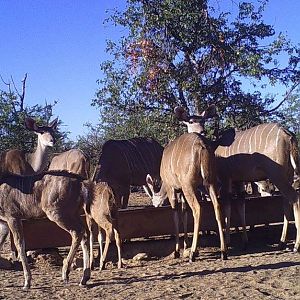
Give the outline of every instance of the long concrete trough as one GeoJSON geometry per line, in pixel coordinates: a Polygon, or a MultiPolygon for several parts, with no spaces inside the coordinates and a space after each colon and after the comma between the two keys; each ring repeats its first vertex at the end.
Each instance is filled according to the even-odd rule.
{"type": "MultiPolygon", "coordinates": [[[[119,217],[119,225],[121,237],[125,239],[160,236],[173,234],[174,230],[172,212],[170,206],[156,208],[150,207],[137,207],[120,210],[119,217]]],[[[46,218],[43,219],[25,220],[23,222],[26,250],[69,246],[71,243],[71,239],[68,233],[46,218]]],[[[250,198],[246,200],[246,221],[248,226],[266,224],[279,223],[283,221],[283,217],[282,196],[273,196],[271,197],[264,197],[250,198]]],[[[215,219],[212,203],[208,201],[201,202],[202,213],[201,230],[217,230],[217,225],[215,219]]],[[[232,210],[232,218],[231,223],[232,227],[236,227],[241,226],[240,222],[233,205],[232,210]]],[[[188,223],[188,228],[191,233],[193,230],[193,220],[191,212],[189,212],[188,223]]],[[[15,249],[12,241],[12,249],[15,249]]],[[[82,216],[83,221],[86,219],[82,216]]],[[[181,232],[184,230],[181,227],[181,232]]]]}

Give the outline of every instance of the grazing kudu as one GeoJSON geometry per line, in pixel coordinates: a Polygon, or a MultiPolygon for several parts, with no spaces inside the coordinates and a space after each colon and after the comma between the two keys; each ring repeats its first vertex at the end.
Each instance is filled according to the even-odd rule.
{"type": "Polygon", "coordinates": [[[118,254],[118,268],[122,268],[121,247],[121,241],[118,226],[118,206],[114,195],[112,190],[108,184],[104,182],[100,182],[96,183],[92,181],[89,183],[88,190],[89,194],[85,203],[85,210],[87,223],[90,233],[90,265],[92,269],[94,259],[93,248],[93,224],[96,223],[98,227],[98,238],[100,249],[100,261],[99,266],[101,270],[105,268],[105,263],[109,245],[112,239],[114,233],[118,254]],[[103,252],[103,247],[102,228],[105,232],[106,236],[104,251],[103,252]]]}
{"type": "MultiPolygon", "coordinates": [[[[49,158],[48,155],[48,148],[53,146],[55,142],[54,134],[58,123],[58,119],[53,120],[49,125],[45,126],[40,126],[36,124],[35,120],[29,117],[25,119],[25,125],[28,130],[32,131],[36,134],[38,138],[36,147],[34,153],[25,153],[24,151],[15,149],[2,152],[0,155],[0,178],[6,174],[12,173],[22,175],[32,175],[38,173],[42,171],[47,167],[49,158]]],[[[0,221],[0,249],[4,242],[9,232],[6,224],[0,221]]]]}
{"type": "MultiPolygon", "coordinates": [[[[194,225],[193,239],[190,254],[189,260],[194,262],[198,238],[201,215],[199,202],[197,196],[199,186],[205,186],[207,189],[213,203],[216,218],[218,226],[221,244],[221,254],[223,259],[227,259],[227,251],[222,228],[222,220],[220,207],[217,196],[217,173],[214,152],[209,141],[200,135],[195,133],[186,133],[172,141],[165,147],[162,158],[160,170],[160,174],[162,182],[161,188],[155,191],[155,184],[150,175],[147,175],[147,181],[148,185],[152,191],[153,195],[152,201],[154,206],[161,205],[167,196],[174,213],[174,218],[176,238],[175,257],[179,257],[179,236],[178,201],[177,196],[178,190],[182,192],[193,213],[194,225]]],[[[185,241],[184,247],[187,246],[185,241]]]]}
{"type": "Polygon", "coordinates": [[[26,258],[25,247],[23,232],[22,219],[29,219],[38,218],[46,216],[63,229],[69,232],[72,238],[72,242],[69,253],[63,265],[62,272],[62,280],[68,281],[71,264],[80,242],[83,250],[84,266],[83,276],[80,284],[85,285],[90,276],[90,269],[88,243],[88,233],[80,217],[80,212],[83,207],[83,196],[86,192],[82,180],[79,176],[65,172],[51,171],[30,176],[12,175],[0,179],[0,219],[7,223],[12,233],[15,245],[20,257],[23,268],[25,281],[24,285],[24,289],[30,288],[31,284],[31,272],[26,258]]]}
{"type": "MultiPolygon", "coordinates": [[[[104,143],[95,175],[93,179],[97,181],[107,182],[112,188],[116,196],[119,208],[126,208],[128,205],[128,200],[130,192],[130,185],[138,186],[146,186],[146,175],[149,174],[155,178],[159,178],[159,172],[161,159],[163,151],[163,147],[155,140],[151,138],[146,138],[139,137],[126,140],[109,140],[104,143]]],[[[145,187],[145,191],[149,194],[146,187],[145,187]]]]}
{"type": "Polygon", "coordinates": [[[80,150],[78,149],[72,149],[59,154],[53,157],[49,166],[49,170],[65,170],[71,172],[71,173],[80,175],[82,178],[87,179],[89,178],[90,166],[89,158],[80,150]]]}
{"type": "MultiPolygon", "coordinates": [[[[284,223],[280,243],[281,248],[285,246],[287,237],[287,230],[289,218],[289,203],[293,206],[295,221],[297,232],[294,250],[299,252],[300,244],[300,201],[299,196],[292,186],[294,171],[299,177],[300,168],[298,147],[296,138],[289,132],[277,123],[265,123],[243,131],[237,131],[234,142],[228,147],[218,146],[215,152],[217,158],[218,172],[218,176],[222,183],[221,194],[225,206],[226,228],[226,239],[229,243],[230,218],[231,210],[230,197],[232,183],[238,183],[250,181],[259,181],[269,179],[276,186],[283,196],[284,200],[284,223]]],[[[243,226],[243,242],[247,242],[245,215],[245,202],[241,200],[239,210],[243,226]]],[[[184,121],[190,132],[189,123],[189,116],[185,111],[185,115],[177,115],[178,119],[184,121]]],[[[184,111],[181,107],[179,111],[184,111]]]]}

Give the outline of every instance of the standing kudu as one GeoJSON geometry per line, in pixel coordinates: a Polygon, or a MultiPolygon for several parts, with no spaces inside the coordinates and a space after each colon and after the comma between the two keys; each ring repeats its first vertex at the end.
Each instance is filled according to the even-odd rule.
{"type": "MultiPolygon", "coordinates": [[[[237,131],[234,142],[228,147],[218,146],[215,152],[217,157],[218,175],[222,183],[221,196],[225,206],[226,226],[226,239],[229,243],[229,237],[231,206],[231,191],[232,183],[238,183],[250,181],[257,181],[269,179],[279,190],[283,196],[284,200],[284,223],[280,243],[280,247],[284,247],[287,237],[287,230],[289,218],[289,203],[293,206],[295,221],[297,232],[294,250],[299,252],[300,248],[300,201],[299,196],[292,186],[294,172],[299,175],[300,168],[298,147],[296,138],[281,126],[275,123],[265,123],[243,131],[237,131]]],[[[190,121],[190,116],[180,107],[179,114],[175,112],[179,120],[183,121],[188,127],[189,132],[193,130],[190,126],[196,118],[190,121]]],[[[247,241],[245,218],[245,201],[240,202],[239,212],[243,225],[243,237],[244,243],[247,241]]],[[[202,122],[202,129],[204,123],[202,122]]]]}
{"type": "Polygon", "coordinates": [[[149,190],[147,190],[146,179],[147,174],[151,174],[152,177],[159,179],[159,172],[161,159],[163,151],[163,147],[155,140],[151,138],[145,138],[139,137],[126,140],[109,140],[104,143],[95,175],[94,176],[93,180],[107,182],[112,187],[117,199],[119,207],[126,208],[128,205],[128,200],[130,193],[130,185],[139,186],[144,186],[146,192],[149,196],[149,190]]]}
{"type": "MultiPolygon", "coordinates": [[[[217,173],[214,152],[209,141],[200,135],[195,133],[188,133],[182,135],[169,143],[164,150],[160,170],[160,174],[162,182],[160,190],[155,189],[155,184],[150,175],[147,175],[147,182],[153,193],[153,202],[154,206],[161,205],[167,196],[174,212],[174,218],[176,237],[175,257],[179,257],[179,229],[177,192],[181,191],[193,212],[194,226],[193,238],[190,255],[190,261],[194,261],[198,238],[201,215],[199,202],[197,196],[199,186],[206,186],[212,201],[218,226],[221,244],[221,254],[223,259],[227,259],[227,251],[222,228],[222,220],[220,207],[217,196],[217,173]]],[[[184,246],[186,249],[186,239],[184,246]]]]}
{"type": "MultiPolygon", "coordinates": [[[[58,121],[58,119],[53,120],[49,125],[45,126],[40,126],[36,124],[35,120],[29,117],[25,119],[25,125],[27,129],[34,132],[37,136],[37,145],[33,153],[24,153],[24,151],[15,149],[2,152],[0,155],[0,178],[6,174],[10,173],[22,175],[32,175],[38,173],[42,171],[47,167],[49,159],[48,154],[48,148],[53,146],[55,142],[55,136],[54,136],[58,121]]],[[[6,224],[0,221],[0,249],[4,242],[9,232],[6,224]]]]}
{"type": "Polygon", "coordinates": [[[83,196],[87,193],[80,177],[76,175],[65,172],[60,172],[50,171],[48,172],[30,176],[12,175],[0,179],[0,219],[7,223],[12,233],[15,245],[20,257],[23,267],[25,283],[24,284],[24,289],[30,288],[31,284],[31,272],[26,257],[22,223],[22,219],[32,219],[46,216],[52,221],[62,228],[70,233],[72,240],[71,248],[62,268],[62,279],[67,282],[68,280],[71,265],[77,249],[81,243],[83,252],[84,264],[83,276],[80,283],[81,285],[85,285],[90,276],[90,269],[88,243],[88,234],[82,221],[80,216],[80,212],[83,208],[83,196]]]}
{"type": "Polygon", "coordinates": [[[121,247],[121,242],[118,225],[118,206],[115,197],[111,188],[107,183],[103,182],[98,182],[90,181],[88,187],[88,194],[85,207],[86,219],[87,223],[90,233],[90,262],[91,268],[94,260],[93,247],[93,226],[95,222],[98,227],[98,240],[100,248],[100,261],[99,266],[100,270],[104,269],[109,245],[114,234],[118,253],[118,268],[122,268],[121,247]],[[105,246],[103,251],[103,245],[102,230],[104,230],[106,235],[105,246]]]}
{"type": "Polygon", "coordinates": [[[89,159],[81,150],[77,149],[72,149],[65,152],[58,154],[57,155],[53,157],[49,166],[49,170],[65,170],[71,172],[71,173],[80,175],[83,179],[88,179],[90,175],[90,163],[89,159]]]}

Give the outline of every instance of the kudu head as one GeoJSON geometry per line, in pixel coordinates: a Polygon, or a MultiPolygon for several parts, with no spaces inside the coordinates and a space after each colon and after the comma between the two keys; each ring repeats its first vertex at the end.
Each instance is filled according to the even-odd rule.
{"type": "Polygon", "coordinates": [[[49,125],[45,126],[39,126],[37,125],[35,120],[29,117],[25,118],[25,125],[28,130],[32,131],[37,134],[38,138],[38,143],[39,143],[45,147],[53,147],[53,146],[55,142],[55,131],[57,127],[58,122],[58,118],[52,121],[49,125]]]}
{"type": "Polygon", "coordinates": [[[162,184],[161,180],[154,178],[152,178],[150,174],[147,174],[146,179],[147,186],[148,186],[152,194],[152,198],[151,196],[153,206],[156,207],[163,205],[164,201],[168,200],[167,199],[167,193],[163,183],[162,184]]]}
{"type": "Polygon", "coordinates": [[[208,108],[199,115],[189,115],[185,108],[181,107],[175,107],[174,111],[175,115],[179,121],[181,121],[187,126],[188,130],[188,132],[193,132],[201,134],[204,130],[205,121],[208,119],[213,117],[217,115],[216,109],[215,105],[210,105],[208,108]]]}

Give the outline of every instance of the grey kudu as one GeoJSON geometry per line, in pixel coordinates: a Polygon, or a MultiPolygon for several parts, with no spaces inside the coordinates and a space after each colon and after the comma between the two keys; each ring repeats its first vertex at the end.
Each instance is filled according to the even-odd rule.
{"type": "MultiPolygon", "coordinates": [[[[300,199],[299,195],[292,186],[294,173],[299,176],[300,167],[299,158],[299,152],[296,138],[279,124],[275,123],[265,123],[243,131],[236,131],[234,141],[229,147],[218,146],[215,152],[217,158],[218,172],[218,176],[221,182],[221,197],[225,207],[226,227],[226,239],[229,243],[229,237],[231,206],[231,193],[232,183],[237,183],[270,179],[273,184],[277,187],[283,196],[284,218],[283,228],[279,246],[281,248],[286,247],[288,223],[290,219],[289,209],[292,204],[295,220],[295,224],[297,231],[294,247],[294,251],[300,251],[300,199]]],[[[199,133],[202,133],[205,119],[201,116],[191,116],[182,108],[176,108],[175,113],[178,119],[186,124],[189,132],[193,132],[197,128],[199,133]]],[[[243,225],[243,242],[247,242],[245,218],[245,201],[240,201],[239,212],[243,225]]]]}
{"type": "MultiPolygon", "coordinates": [[[[34,152],[30,153],[24,153],[22,150],[14,149],[2,152],[0,155],[0,178],[6,175],[6,173],[10,173],[22,175],[32,175],[38,173],[42,171],[46,168],[49,161],[49,147],[53,147],[55,140],[55,131],[58,123],[58,119],[53,120],[49,125],[43,126],[39,126],[34,119],[27,117],[25,120],[25,125],[27,129],[34,132],[37,136],[37,145],[34,152]]],[[[9,232],[9,230],[6,223],[0,221],[0,249],[4,242],[9,232]]]]}
{"type": "Polygon", "coordinates": [[[85,285],[90,276],[89,249],[89,233],[81,219],[80,214],[83,208],[83,204],[84,194],[88,194],[80,176],[63,171],[49,171],[44,173],[29,176],[16,175],[12,174],[0,179],[0,219],[7,223],[12,234],[14,242],[20,258],[23,268],[25,282],[23,288],[28,289],[31,285],[31,273],[26,256],[22,220],[27,219],[38,218],[46,216],[71,235],[72,243],[67,257],[64,261],[62,271],[62,279],[67,282],[72,262],[76,253],[77,249],[81,242],[83,253],[83,259],[84,263],[83,270],[83,276],[80,282],[81,285],[85,285]]]}
{"type": "MultiPolygon", "coordinates": [[[[194,226],[193,239],[189,259],[190,261],[194,261],[195,257],[201,220],[201,208],[197,197],[199,186],[205,186],[207,189],[213,204],[218,227],[221,245],[221,255],[223,259],[227,259],[227,249],[224,237],[220,204],[217,197],[217,175],[216,162],[214,152],[214,148],[211,142],[203,136],[196,133],[186,133],[173,140],[165,147],[162,158],[160,170],[160,174],[162,183],[160,188],[155,183],[149,173],[146,177],[147,183],[153,194],[152,200],[153,206],[160,206],[167,197],[173,210],[173,215],[175,227],[176,241],[174,256],[179,258],[179,222],[178,211],[179,207],[178,198],[179,190],[183,195],[182,200],[186,201],[192,210],[194,221],[194,226]]],[[[185,251],[187,246],[186,223],[186,211],[184,202],[183,206],[184,212],[185,237],[184,246],[185,251]]],[[[203,118],[209,118],[211,114],[210,109],[203,113],[203,118]]]]}
{"type": "Polygon", "coordinates": [[[126,208],[128,205],[128,200],[130,192],[130,185],[137,186],[143,186],[148,196],[150,192],[146,184],[146,175],[148,174],[157,179],[159,178],[159,171],[163,148],[157,141],[151,138],[138,137],[125,140],[109,140],[104,143],[99,159],[98,165],[93,177],[93,181],[100,182],[107,182],[112,188],[116,196],[116,199],[120,208],[126,208]]]}

